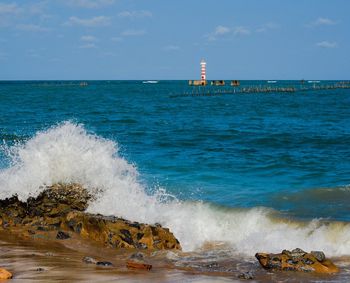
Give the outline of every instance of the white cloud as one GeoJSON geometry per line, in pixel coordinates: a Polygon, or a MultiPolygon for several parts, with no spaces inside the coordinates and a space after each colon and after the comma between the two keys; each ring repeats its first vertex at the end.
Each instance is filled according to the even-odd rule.
{"type": "Polygon", "coordinates": [[[20,12],[20,10],[19,6],[15,3],[8,4],[0,3],[0,15],[3,14],[15,14],[20,12]]]}
{"type": "Polygon", "coordinates": [[[139,30],[129,29],[124,31],[120,34],[123,36],[139,36],[144,35],[146,34],[145,30],[139,30]]]}
{"type": "Polygon", "coordinates": [[[216,27],[214,34],[217,35],[223,35],[229,33],[230,33],[231,29],[230,31],[230,28],[223,26],[220,25],[216,27]]]}
{"type": "Polygon", "coordinates": [[[176,51],[180,49],[180,47],[176,45],[168,45],[164,47],[164,50],[169,51],[176,51]]]}
{"type": "Polygon", "coordinates": [[[98,40],[97,38],[91,35],[84,35],[80,37],[80,40],[86,42],[97,42],[98,40]]]}
{"type": "Polygon", "coordinates": [[[338,44],[335,42],[324,41],[316,43],[316,46],[323,48],[334,48],[338,47],[338,44]]]}
{"type": "Polygon", "coordinates": [[[69,26],[76,25],[88,27],[108,26],[109,25],[111,24],[111,21],[109,17],[103,16],[97,16],[92,18],[84,19],[73,16],[71,17],[70,17],[68,21],[63,24],[69,26]]]}
{"type": "Polygon", "coordinates": [[[327,26],[336,25],[337,23],[337,22],[331,19],[327,18],[320,17],[314,21],[310,24],[307,26],[311,27],[322,26],[327,26]]]}
{"type": "Polygon", "coordinates": [[[256,32],[260,33],[269,31],[270,30],[278,29],[280,26],[278,24],[270,22],[271,23],[267,23],[256,29],[256,32]]]}
{"type": "Polygon", "coordinates": [[[84,49],[90,49],[97,48],[97,46],[93,43],[89,43],[79,46],[79,48],[84,49]]]}
{"type": "Polygon", "coordinates": [[[45,27],[39,26],[41,25],[29,24],[18,24],[17,26],[16,24],[16,29],[24,31],[37,32],[46,32],[52,30],[50,29],[45,27]]]}
{"type": "Polygon", "coordinates": [[[118,17],[123,18],[135,19],[138,18],[151,18],[153,16],[151,12],[150,11],[142,10],[140,11],[124,11],[119,13],[118,16],[118,17]]]}
{"type": "Polygon", "coordinates": [[[215,30],[207,35],[206,36],[209,41],[213,41],[217,40],[218,37],[223,36],[231,32],[231,29],[225,26],[220,25],[216,27],[215,30]]]}
{"type": "Polygon", "coordinates": [[[249,29],[245,27],[242,26],[238,26],[233,29],[233,34],[236,35],[249,35],[251,33],[249,29]]]}
{"type": "Polygon", "coordinates": [[[214,41],[220,38],[222,38],[230,34],[233,34],[234,36],[243,35],[248,35],[251,33],[249,29],[245,27],[241,26],[237,26],[233,28],[228,27],[220,25],[216,27],[214,31],[210,33],[205,36],[209,41],[214,41]]]}
{"type": "Polygon", "coordinates": [[[115,0],[68,0],[64,1],[69,5],[72,6],[74,6],[91,9],[104,7],[105,6],[111,5],[115,3],[115,0]]]}

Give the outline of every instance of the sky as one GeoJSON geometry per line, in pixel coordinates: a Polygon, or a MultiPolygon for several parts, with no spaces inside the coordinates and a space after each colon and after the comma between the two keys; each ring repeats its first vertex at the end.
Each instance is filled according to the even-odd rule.
{"type": "Polygon", "coordinates": [[[0,0],[0,80],[48,80],[53,79],[76,80],[170,79],[200,79],[200,59],[205,59],[207,63],[207,79],[349,79],[350,69],[350,0],[164,0],[9,0],[0,0]]]}

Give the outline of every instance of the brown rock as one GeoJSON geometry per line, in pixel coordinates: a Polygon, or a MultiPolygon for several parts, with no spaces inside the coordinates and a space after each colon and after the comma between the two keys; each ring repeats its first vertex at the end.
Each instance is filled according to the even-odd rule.
{"type": "Polygon", "coordinates": [[[311,253],[307,253],[299,249],[296,249],[292,251],[285,250],[278,254],[257,253],[255,256],[258,260],[262,267],[268,270],[277,271],[301,271],[305,272],[326,273],[334,273],[339,272],[339,269],[329,260],[325,258],[323,252],[311,253]]]}
{"type": "Polygon", "coordinates": [[[0,279],[2,280],[7,279],[11,279],[13,277],[12,273],[6,270],[7,269],[0,268],[0,279]]]}
{"type": "Polygon", "coordinates": [[[135,269],[150,270],[152,269],[152,265],[150,264],[145,263],[137,261],[132,260],[128,260],[126,264],[127,268],[131,269],[135,269]]]}
{"type": "Polygon", "coordinates": [[[155,225],[151,225],[128,221],[122,218],[105,216],[85,213],[90,201],[95,199],[88,191],[78,184],[56,184],[45,189],[36,197],[31,197],[25,202],[20,201],[17,196],[10,197],[4,200],[0,200],[0,222],[2,226],[10,228],[17,225],[22,225],[27,230],[47,231],[58,230],[59,235],[63,235],[66,231],[72,231],[78,234],[83,238],[90,239],[114,248],[143,249],[181,249],[180,243],[168,229],[163,227],[159,224],[155,225]]]}
{"type": "Polygon", "coordinates": [[[69,213],[66,217],[61,228],[68,228],[78,233],[81,237],[91,239],[105,244],[114,248],[149,249],[182,249],[178,241],[168,229],[140,223],[132,222],[116,217],[109,217],[74,211],[69,213]]]}

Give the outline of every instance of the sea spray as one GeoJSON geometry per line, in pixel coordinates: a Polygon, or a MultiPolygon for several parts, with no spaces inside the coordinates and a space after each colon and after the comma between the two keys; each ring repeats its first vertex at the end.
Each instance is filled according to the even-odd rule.
{"type": "Polygon", "coordinates": [[[266,208],[238,209],[219,207],[215,205],[199,202],[180,201],[168,194],[165,189],[158,189],[152,194],[147,194],[145,188],[138,180],[138,170],[118,154],[118,146],[115,142],[107,140],[87,132],[82,125],[69,122],[65,122],[42,132],[39,132],[31,139],[24,143],[9,147],[4,152],[11,160],[11,166],[0,171],[0,197],[4,198],[16,194],[22,199],[37,195],[43,185],[51,185],[59,182],[68,183],[72,182],[81,184],[88,189],[95,192],[99,188],[96,201],[87,209],[91,212],[124,217],[130,220],[151,223],[158,222],[172,230],[185,251],[200,249],[205,243],[224,244],[234,252],[251,255],[258,251],[278,252],[283,249],[291,249],[298,247],[308,250],[323,250],[329,255],[350,255],[350,224],[343,222],[332,222],[326,223],[319,220],[313,220],[309,222],[298,222],[279,217],[277,212],[266,208]]]}

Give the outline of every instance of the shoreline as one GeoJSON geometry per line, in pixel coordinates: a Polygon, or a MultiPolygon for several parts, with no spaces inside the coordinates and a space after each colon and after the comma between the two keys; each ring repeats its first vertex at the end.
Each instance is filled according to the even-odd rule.
{"type": "Polygon", "coordinates": [[[162,251],[149,251],[144,252],[147,259],[153,266],[152,271],[138,270],[131,270],[126,267],[126,260],[138,250],[122,249],[113,249],[90,240],[84,240],[74,234],[70,239],[62,240],[55,239],[53,231],[45,231],[46,237],[35,238],[29,235],[25,229],[19,228],[12,230],[0,228],[0,240],[2,256],[0,260],[0,266],[12,272],[14,276],[11,282],[21,282],[25,280],[39,282],[49,282],[59,280],[64,280],[72,282],[79,281],[89,281],[109,282],[117,279],[126,282],[134,282],[141,279],[145,282],[213,282],[231,282],[235,280],[239,281],[238,276],[243,273],[250,272],[258,282],[273,282],[279,280],[294,280],[298,282],[302,281],[343,282],[350,278],[350,257],[331,258],[333,262],[340,267],[340,272],[336,274],[321,274],[298,272],[270,272],[263,269],[254,258],[224,253],[215,257],[210,250],[200,252],[162,251]],[[82,259],[87,256],[100,260],[112,262],[113,267],[101,267],[85,263],[82,259]]]}

